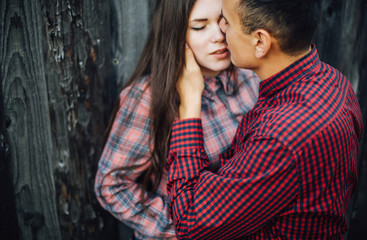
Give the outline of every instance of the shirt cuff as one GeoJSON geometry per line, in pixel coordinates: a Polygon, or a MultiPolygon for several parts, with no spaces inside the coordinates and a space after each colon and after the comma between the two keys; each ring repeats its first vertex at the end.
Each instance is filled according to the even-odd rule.
{"type": "Polygon", "coordinates": [[[203,134],[202,127],[202,123],[200,118],[190,118],[192,119],[187,119],[175,121],[173,124],[170,143],[170,152],[179,150],[204,148],[203,134]]]}

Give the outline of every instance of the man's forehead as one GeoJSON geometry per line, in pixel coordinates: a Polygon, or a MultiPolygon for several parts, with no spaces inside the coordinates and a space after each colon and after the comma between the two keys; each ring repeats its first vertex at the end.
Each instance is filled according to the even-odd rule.
{"type": "Polygon", "coordinates": [[[221,13],[223,17],[227,17],[225,16],[232,14],[234,12],[240,1],[241,0],[223,0],[222,3],[222,8],[221,13]]]}
{"type": "Polygon", "coordinates": [[[238,5],[240,2],[240,0],[223,0],[222,3],[222,12],[223,10],[224,9],[229,11],[230,10],[234,10],[237,5],[238,7],[238,5]]]}

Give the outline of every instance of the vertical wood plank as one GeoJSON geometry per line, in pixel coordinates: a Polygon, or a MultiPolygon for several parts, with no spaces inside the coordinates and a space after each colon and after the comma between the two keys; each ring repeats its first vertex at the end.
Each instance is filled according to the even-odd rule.
{"type": "Polygon", "coordinates": [[[102,149],[102,135],[106,116],[105,103],[109,102],[108,87],[110,64],[110,36],[109,3],[101,1],[35,1],[7,0],[1,2],[1,31],[0,46],[2,86],[5,112],[12,119],[12,126],[8,129],[15,188],[17,213],[19,220],[20,234],[23,239],[99,239],[103,222],[100,212],[100,208],[93,193],[94,176],[98,159],[102,149]]]}
{"type": "Polygon", "coordinates": [[[16,206],[21,239],[60,239],[59,221],[57,216],[53,170],[53,151],[48,103],[47,86],[45,75],[44,57],[42,51],[42,23],[39,2],[23,1],[1,1],[1,30],[2,34],[0,40],[0,71],[3,78],[2,87],[5,114],[9,115],[12,123],[7,132],[9,137],[11,156],[11,166],[13,170],[13,180],[16,198],[16,206]]]}
{"type": "MultiPolygon", "coordinates": [[[[0,200],[0,236],[6,236],[10,239],[19,239],[19,232],[16,214],[15,202],[15,198],[13,189],[12,178],[12,170],[10,165],[11,161],[10,156],[9,141],[7,136],[6,129],[11,125],[10,118],[4,114],[3,97],[2,88],[0,88],[0,187],[1,191],[0,200]]],[[[0,86],[2,86],[3,78],[0,70],[0,86]]]]}
{"type": "Polygon", "coordinates": [[[342,0],[321,0],[321,18],[320,23],[315,33],[314,40],[318,49],[320,56],[322,60],[337,68],[347,76],[352,84],[356,92],[357,92],[360,76],[359,61],[364,52],[361,45],[360,31],[363,27],[362,25],[363,17],[363,0],[352,0],[348,1],[342,0]]]}
{"type": "Polygon", "coordinates": [[[62,239],[100,239],[109,235],[101,236],[103,228],[103,213],[95,197],[93,189],[95,174],[99,157],[103,147],[103,134],[107,112],[107,104],[111,102],[109,93],[110,69],[110,7],[108,1],[67,1],[54,0],[50,1],[41,1],[45,44],[44,52],[47,57],[45,74],[47,81],[53,144],[55,151],[54,165],[57,211],[59,218],[62,239]]]}
{"type": "Polygon", "coordinates": [[[130,77],[130,75],[135,67],[144,45],[150,25],[150,23],[155,6],[157,0],[111,0],[112,33],[112,53],[114,70],[117,88],[120,90],[130,77]]]}

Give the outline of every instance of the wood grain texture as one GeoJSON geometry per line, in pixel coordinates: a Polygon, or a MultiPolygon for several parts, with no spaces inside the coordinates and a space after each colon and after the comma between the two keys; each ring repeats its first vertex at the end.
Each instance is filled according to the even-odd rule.
{"type": "Polygon", "coordinates": [[[94,181],[98,160],[103,147],[103,133],[107,116],[106,105],[110,100],[108,94],[110,63],[110,20],[109,16],[110,8],[108,1],[42,1],[41,5],[45,29],[45,38],[47,58],[47,70],[45,74],[48,81],[48,88],[53,142],[55,150],[54,168],[56,192],[56,198],[62,238],[87,239],[100,239],[100,233],[103,226],[103,220],[100,213],[100,208],[93,191],[94,181]]]}
{"type": "Polygon", "coordinates": [[[100,209],[93,192],[94,176],[103,144],[102,137],[106,115],[105,104],[108,100],[107,90],[110,66],[109,4],[99,1],[33,1],[7,0],[1,2],[1,33],[0,44],[2,87],[4,99],[4,112],[12,119],[12,124],[8,130],[15,188],[18,222],[22,239],[97,239],[103,223],[99,213],[100,209]]]}
{"type": "Polygon", "coordinates": [[[321,0],[321,17],[320,22],[314,36],[314,40],[322,60],[337,68],[347,76],[355,89],[357,91],[360,80],[360,72],[359,65],[361,56],[365,53],[362,48],[360,36],[363,22],[363,0],[352,0],[348,1],[342,0],[321,0]]]}
{"type": "Polygon", "coordinates": [[[120,90],[127,81],[135,67],[145,43],[147,35],[151,22],[151,20],[156,0],[111,0],[111,17],[112,27],[111,31],[112,37],[112,51],[113,71],[115,75],[117,89],[120,90]]]}
{"type": "Polygon", "coordinates": [[[55,195],[53,168],[54,149],[52,143],[51,128],[49,114],[46,79],[44,74],[45,70],[44,59],[42,52],[42,19],[39,5],[30,3],[30,1],[7,1],[1,1],[1,33],[0,45],[2,88],[5,114],[9,115],[12,123],[7,132],[9,137],[11,156],[11,166],[13,170],[13,180],[16,199],[16,205],[21,239],[60,239],[60,234],[55,195]]]}
{"type": "MultiPolygon", "coordinates": [[[[9,116],[5,115],[4,111],[3,102],[3,96],[1,87],[0,90],[0,187],[1,191],[0,200],[0,236],[6,236],[10,239],[19,239],[19,230],[17,220],[15,204],[15,198],[13,189],[12,178],[12,170],[10,164],[10,152],[9,141],[7,135],[6,130],[11,124],[9,116]]],[[[3,79],[0,73],[0,86],[2,86],[2,81],[3,79]]]]}

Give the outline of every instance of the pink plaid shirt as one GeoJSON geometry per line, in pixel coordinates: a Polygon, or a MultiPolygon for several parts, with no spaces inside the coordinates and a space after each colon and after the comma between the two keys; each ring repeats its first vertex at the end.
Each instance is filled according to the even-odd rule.
{"type": "MultiPolygon", "coordinates": [[[[135,230],[136,239],[175,239],[175,233],[169,210],[169,203],[166,189],[167,183],[167,172],[165,171],[158,191],[149,197],[146,203],[146,211],[139,202],[142,190],[141,185],[137,183],[137,178],[146,168],[148,164],[138,169],[122,171],[118,168],[142,164],[150,158],[151,143],[149,138],[151,122],[149,115],[151,96],[150,90],[147,86],[147,78],[142,78],[133,88],[129,87],[122,91],[120,97],[120,107],[113,124],[111,131],[100,160],[95,182],[95,191],[100,204],[114,216],[135,230]]],[[[215,78],[205,78],[205,87],[202,99],[202,121],[206,152],[211,163],[210,167],[213,171],[220,166],[218,156],[230,147],[239,123],[242,119],[243,115],[255,105],[258,96],[259,78],[251,71],[237,69],[239,90],[235,92],[235,81],[229,77],[228,72],[223,72],[215,78]]]]}

